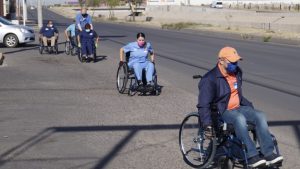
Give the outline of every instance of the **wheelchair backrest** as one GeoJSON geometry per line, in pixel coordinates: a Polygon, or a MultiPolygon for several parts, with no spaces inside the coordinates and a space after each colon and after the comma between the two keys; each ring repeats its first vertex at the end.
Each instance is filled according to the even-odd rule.
{"type": "Polygon", "coordinates": [[[130,52],[126,52],[125,54],[125,58],[127,63],[129,62],[130,52]]]}

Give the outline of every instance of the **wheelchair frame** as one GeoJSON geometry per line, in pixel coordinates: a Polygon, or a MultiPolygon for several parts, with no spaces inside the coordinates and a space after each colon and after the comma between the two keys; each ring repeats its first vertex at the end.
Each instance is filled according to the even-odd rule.
{"type": "MultiPolygon", "coordinates": [[[[44,49],[46,46],[45,47],[42,39],[43,38],[39,38],[39,52],[41,55],[42,53],[43,55],[44,49]]],[[[57,56],[58,52],[58,36],[55,41],[54,50],[54,54],[56,54],[57,56]]],[[[47,40],[48,46],[47,45],[48,49],[50,46],[51,40],[47,40]]],[[[52,54],[49,50],[48,53],[48,54],[52,54]]]]}
{"type": "Polygon", "coordinates": [[[126,55],[126,61],[123,65],[118,67],[116,79],[116,83],[118,92],[122,94],[126,93],[130,96],[132,96],[136,94],[136,93],[140,93],[141,95],[145,95],[148,93],[152,95],[160,95],[161,91],[161,89],[159,85],[158,86],[156,70],[154,67],[154,71],[153,78],[154,86],[152,90],[147,90],[145,87],[147,83],[146,80],[145,76],[145,72],[143,69],[142,78],[143,86],[142,88],[138,88],[137,84],[137,80],[133,69],[129,69],[128,64],[127,64],[129,60],[130,52],[127,52],[126,55]]]}

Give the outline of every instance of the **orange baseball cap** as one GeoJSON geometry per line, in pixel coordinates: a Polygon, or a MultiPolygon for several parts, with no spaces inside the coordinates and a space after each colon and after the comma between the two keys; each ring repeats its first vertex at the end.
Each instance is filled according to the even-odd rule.
{"type": "Polygon", "coordinates": [[[236,50],[236,49],[227,46],[227,47],[222,48],[219,53],[219,58],[225,58],[229,61],[232,62],[236,62],[243,59],[238,55],[238,54],[236,50]]]}

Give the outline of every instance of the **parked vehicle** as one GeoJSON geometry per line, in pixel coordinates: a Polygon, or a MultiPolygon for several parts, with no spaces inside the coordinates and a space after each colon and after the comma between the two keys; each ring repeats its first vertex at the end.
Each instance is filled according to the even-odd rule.
{"type": "Polygon", "coordinates": [[[211,5],[212,8],[216,8],[221,9],[223,8],[223,3],[220,1],[213,1],[211,5]]]}
{"type": "Polygon", "coordinates": [[[20,25],[16,25],[5,19],[1,17],[0,18],[0,43],[2,43],[7,47],[13,48],[14,47],[18,46],[19,44],[33,42],[35,41],[35,37],[34,30],[31,28],[26,26],[20,25]]]}

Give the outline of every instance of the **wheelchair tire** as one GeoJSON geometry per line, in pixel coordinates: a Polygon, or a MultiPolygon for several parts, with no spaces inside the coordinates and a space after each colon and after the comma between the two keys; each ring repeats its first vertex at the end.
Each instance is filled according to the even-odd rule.
{"type": "Polygon", "coordinates": [[[95,47],[94,47],[93,60],[94,64],[97,60],[97,51],[96,53],[97,48],[95,47]]]}
{"type": "Polygon", "coordinates": [[[43,46],[40,45],[39,48],[39,53],[42,54],[43,54],[43,46]]]}
{"type": "Polygon", "coordinates": [[[123,64],[121,67],[120,65],[117,71],[116,81],[117,89],[119,93],[123,94],[126,89],[127,84],[128,80],[128,69],[126,64],[123,64]]]}
{"type": "Polygon", "coordinates": [[[193,113],[191,113],[186,116],[181,124],[179,134],[179,140],[180,150],[183,156],[184,161],[189,165],[194,168],[203,169],[211,166],[216,152],[217,145],[215,136],[211,138],[205,138],[204,134],[204,130],[201,126],[199,119],[199,116],[197,112],[193,113]]]}
{"type": "Polygon", "coordinates": [[[154,75],[153,81],[154,83],[154,90],[152,94],[157,96],[160,95],[161,91],[160,85],[159,87],[157,80],[158,82],[157,77],[157,75],[154,75]]]}
{"type": "Polygon", "coordinates": [[[57,56],[58,54],[58,45],[55,45],[54,49],[56,50],[54,52],[57,56]]]}
{"type": "Polygon", "coordinates": [[[71,51],[71,49],[70,42],[67,42],[66,40],[65,45],[65,54],[70,55],[71,51]]]}
{"type": "Polygon", "coordinates": [[[82,49],[78,48],[77,53],[78,58],[81,63],[83,63],[84,60],[82,56],[81,50],[82,49]]]}
{"type": "Polygon", "coordinates": [[[234,168],[234,164],[232,160],[226,157],[222,157],[218,159],[218,163],[217,166],[218,164],[217,168],[220,169],[232,169],[234,168]]]}

